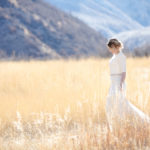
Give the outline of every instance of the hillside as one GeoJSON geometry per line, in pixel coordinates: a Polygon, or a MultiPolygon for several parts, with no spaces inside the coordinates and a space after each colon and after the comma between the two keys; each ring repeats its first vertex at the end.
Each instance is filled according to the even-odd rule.
{"type": "Polygon", "coordinates": [[[150,42],[150,27],[145,27],[144,29],[140,30],[134,30],[126,32],[123,32],[114,36],[113,37],[113,38],[117,38],[121,40],[126,46],[127,47],[129,48],[132,53],[134,53],[134,55],[141,55],[139,56],[150,54],[149,44],[150,42]]]}
{"type": "Polygon", "coordinates": [[[103,1],[95,0],[82,0],[84,1],[78,0],[70,0],[72,1],[66,0],[44,0],[63,10],[69,13],[70,13],[80,19],[93,28],[103,34],[106,38],[109,37],[110,37],[121,32],[123,32],[136,29],[142,29],[143,27],[139,22],[133,19],[120,9],[112,2],[111,2],[108,0],[103,1]]]}
{"type": "Polygon", "coordinates": [[[107,0],[103,1],[95,0],[75,0],[70,1],[68,0],[44,0],[63,10],[70,14],[70,13],[78,18],[83,21],[90,26],[101,33],[104,37],[109,38],[117,38],[123,42],[125,47],[125,51],[131,55],[136,55],[140,56],[149,55],[150,52],[149,47],[150,39],[149,41],[150,33],[150,1],[145,0],[139,1],[141,0],[128,0],[120,2],[120,0],[107,0]]]}
{"type": "Polygon", "coordinates": [[[105,45],[106,43],[106,39],[94,30],[78,19],[68,14],[67,14],[51,5],[41,0],[25,0],[27,1],[21,0],[0,0],[0,37],[1,41],[0,46],[0,58],[6,58],[14,56],[17,59],[22,59],[37,58],[44,59],[49,58],[47,59],[57,58],[55,59],[64,58],[77,57],[98,56],[104,56],[110,55],[105,45]]]}
{"type": "Polygon", "coordinates": [[[119,0],[108,0],[117,7],[123,12],[129,16],[134,20],[135,20],[139,23],[145,27],[150,26],[150,1],[148,0],[127,0],[119,2],[121,1],[119,0]]]}

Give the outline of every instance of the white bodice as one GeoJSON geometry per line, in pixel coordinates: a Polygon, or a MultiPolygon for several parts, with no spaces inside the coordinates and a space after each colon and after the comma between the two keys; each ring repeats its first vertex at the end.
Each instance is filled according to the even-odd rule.
{"type": "Polygon", "coordinates": [[[126,72],[126,57],[121,50],[118,54],[113,54],[112,58],[109,60],[110,74],[119,74],[123,72],[126,72]]]}

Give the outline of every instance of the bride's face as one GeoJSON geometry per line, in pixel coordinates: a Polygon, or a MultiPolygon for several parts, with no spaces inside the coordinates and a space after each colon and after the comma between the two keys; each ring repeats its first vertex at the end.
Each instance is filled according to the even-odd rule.
{"type": "Polygon", "coordinates": [[[119,48],[117,47],[118,48],[114,47],[110,47],[108,46],[109,51],[113,54],[117,54],[119,52],[119,48]]]}

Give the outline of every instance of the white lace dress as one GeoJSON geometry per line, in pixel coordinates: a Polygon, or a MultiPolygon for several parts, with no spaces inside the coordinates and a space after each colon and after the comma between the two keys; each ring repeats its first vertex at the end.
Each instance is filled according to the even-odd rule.
{"type": "Polygon", "coordinates": [[[122,85],[122,90],[120,90],[121,73],[124,72],[126,72],[126,57],[121,50],[118,54],[113,54],[112,58],[109,60],[110,74],[111,83],[107,97],[106,104],[106,109],[105,107],[106,112],[107,120],[110,128],[112,131],[114,123],[118,123],[122,124],[126,119],[130,120],[132,125],[136,120],[139,124],[140,122],[142,123],[146,122],[146,123],[150,124],[150,117],[136,107],[126,99],[126,84],[125,80],[124,83],[122,85]],[[135,120],[133,121],[134,120],[131,121],[131,118],[135,120]]]}

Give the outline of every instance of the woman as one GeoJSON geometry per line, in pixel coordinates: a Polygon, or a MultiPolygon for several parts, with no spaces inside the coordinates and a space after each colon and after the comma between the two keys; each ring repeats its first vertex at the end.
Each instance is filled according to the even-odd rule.
{"type": "Polygon", "coordinates": [[[122,125],[126,122],[127,124],[127,120],[130,121],[131,125],[133,125],[133,123],[146,123],[150,124],[150,118],[126,99],[126,84],[125,80],[126,76],[126,56],[122,53],[123,43],[116,39],[110,39],[107,44],[107,46],[109,50],[113,55],[111,59],[109,60],[110,74],[111,83],[107,97],[106,106],[106,113],[108,124],[109,129],[112,131],[115,126],[115,124],[118,125],[118,123],[122,125]],[[134,120],[134,121],[132,120],[133,118],[134,120]]]}

